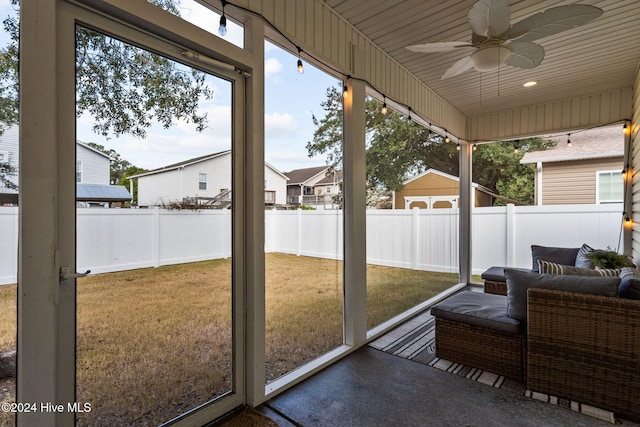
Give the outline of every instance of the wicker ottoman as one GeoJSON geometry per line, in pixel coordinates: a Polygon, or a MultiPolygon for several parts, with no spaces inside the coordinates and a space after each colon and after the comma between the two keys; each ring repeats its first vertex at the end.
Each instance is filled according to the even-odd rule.
{"type": "MultiPolygon", "coordinates": [[[[481,277],[484,281],[484,292],[487,293],[499,295],[507,295],[507,290],[506,279],[504,271],[506,267],[496,266],[492,266],[486,270],[482,273],[481,277]]],[[[517,270],[526,271],[532,271],[528,269],[517,268],[517,270]]]]}
{"type": "Polygon", "coordinates": [[[436,357],[484,370],[520,381],[525,381],[526,336],[520,332],[520,322],[507,316],[507,302],[504,296],[468,291],[463,291],[437,304],[431,309],[431,313],[436,319],[436,357]]]}

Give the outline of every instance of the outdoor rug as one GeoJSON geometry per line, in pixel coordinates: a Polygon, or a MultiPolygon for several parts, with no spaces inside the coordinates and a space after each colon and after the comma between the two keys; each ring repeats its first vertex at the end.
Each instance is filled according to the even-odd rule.
{"type": "Polygon", "coordinates": [[[524,383],[489,372],[459,364],[435,357],[435,318],[431,315],[430,311],[426,311],[394,329],[368,345],[381,351],[411,360],[500,389],[517,393],[603,420],[615,424],[616,420],[613,413],[602,409],[561,398],[527,390],[524,383]]]}

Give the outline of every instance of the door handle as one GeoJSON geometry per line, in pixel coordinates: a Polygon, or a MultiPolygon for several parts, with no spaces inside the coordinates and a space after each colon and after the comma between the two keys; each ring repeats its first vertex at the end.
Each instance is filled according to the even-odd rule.
{"type": "Polygon", "coordinates": [[[90,269],[83,273],[74,273],[70,272],[72,271],[70,267],[61,267],[60,272],[60,281],[61,283],[67,280],[78,278],[85,277],[91,273],[90,269]]]}

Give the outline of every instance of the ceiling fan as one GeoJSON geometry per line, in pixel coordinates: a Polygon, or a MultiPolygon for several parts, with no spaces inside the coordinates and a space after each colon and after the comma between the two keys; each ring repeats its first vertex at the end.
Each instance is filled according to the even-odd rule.
{"type": "Polygon", "coordinates": [[[602,15],[603,10],[594,6],[577,4],[554,7],[530,16],[512,25],[507,0],[478,0],[468,12],[468,22],[472,31],[471,42],[438,42],[407,46],[406,49],[416,52],[427,53],[449,52],[461,48],[475,48],[474,52],[453,64],[440,79],[444,79],[458,75],[472,68],[480,72],[492,71],[503,65],[507,65],[527,69],[532,69],[539,65],[545,56],[544,48],[532,41],[577,27],[593,20],[602,15]]]}

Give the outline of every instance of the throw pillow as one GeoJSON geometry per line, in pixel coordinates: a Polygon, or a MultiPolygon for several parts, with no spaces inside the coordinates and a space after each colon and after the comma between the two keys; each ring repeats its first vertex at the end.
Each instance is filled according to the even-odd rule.
{"type": "Polygon", "coordinates": [[[586,244],[582,245],[577,254],[575,264],[576,267],[585,268],[595,268],[592,262],[587,256],[587,254],[595,250],[595,249],[586,244]]]}
{"type": "Polygon", "coordinates": [[[575,265],[577,254],[580,248],[572,248],[550,247],[535,245],[531,246],[533,264],[531,269],[536,272],[538,271],[538,259],[540,259],[564,265],[575,265]]]}
{"type": "Polygon", "coordinates": [[[527,290],[530,288],[539,288],[561,290],[571,292],[615,297],[617,293],[620,277],[575,276],[542,274],[531,272],[525,272],[513,269],[505,269],[505,273],[507,284],[507,315],[510,317],[520,321],[526,324],[527,312],[527,290]]]}
{"type": "Polygon", "coordinates": [[[619,269],[583,268],[579,267],[554,263],[538,259],[539,273],[544,274],[569,275],[584,276],[617,276],[621,273],[619,269]]]}
{"type": "Polygon", "coordinates": [[[630,267],[623,267],[620,275],[621,281],[619,287],[619,291],[618,296],[622,298],[640,300],[640,272],[634,268],[630,267]]]}

